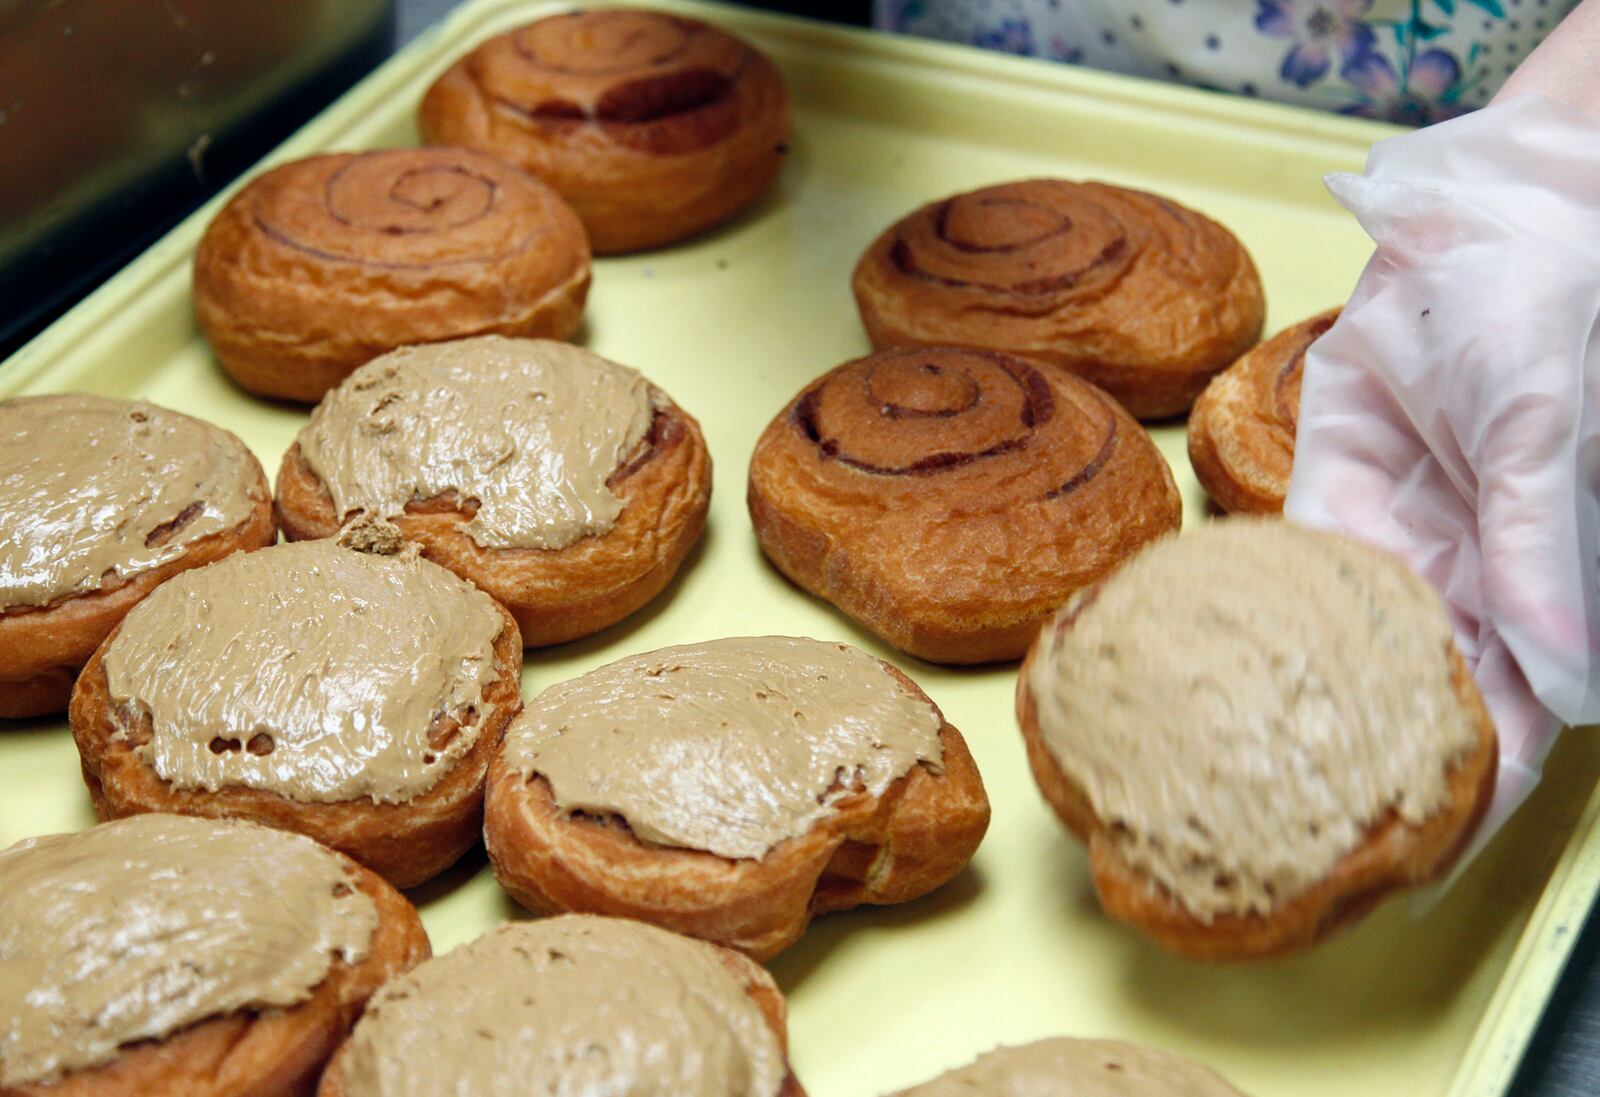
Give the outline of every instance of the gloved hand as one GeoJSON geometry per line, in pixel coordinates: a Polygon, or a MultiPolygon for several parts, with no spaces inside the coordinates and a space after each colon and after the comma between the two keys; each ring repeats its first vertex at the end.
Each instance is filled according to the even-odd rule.
{"type": "MultiPolygon", "coordinates": [[[[1378,247],[1339,321],[1307,354],[1287,517],[1380,544],[1403,556],[1441,592],[1500,736],[1501,766],[1496,797],[1474,848],[1481,845],[1530,791],[1561,723],[1600,722],[1600,271],[1600,119],[1539,94],[1538,80],[1508,84],[1511,97],[1469,116],[1378,144],[1364,176],[1332,175],[1328,187],[1372,235],[1378,247]]],[[[1589,29],[1600,25],[1600,2],[1589,0],[1589,29]]]]}

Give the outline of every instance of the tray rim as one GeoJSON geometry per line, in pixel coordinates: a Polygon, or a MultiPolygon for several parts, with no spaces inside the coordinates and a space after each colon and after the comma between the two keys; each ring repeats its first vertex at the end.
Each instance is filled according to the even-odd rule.
{"type": "MultiPolygon", "coordinates": [[[[639,5],[743,26],[761,34],[830,50],[1007,84],[1113,101],[1136,110],[1203,119],[1277,140],[1311,141],[1348,151],[1407,131],[1403,127],[1161,82],[865,28],[838,25],[711,0],[645,0],[639,5]]],[[[413,79],[416,71],[476,37],[514,8],[531,18],[581,6],[566,0],[467,0],[391,56],[67,312],[0,363],[0,383],[9,391],[39,377],[83,335],[94,331],[145,288],[186,264],[205,226],[229,198],[260,171],[279,162],[339,146],[338,132],[358,117],[365,104],[383,98],[413,79]]],[[[1448,1097],[1496,1097],[1506,1093],[1600,891],[1600,787],[1590,793],[1480,1017],[1446,1093],[1448,1097]]],[[[586,7],[634,7],[625,0],[587,0],[586,7]]]]}

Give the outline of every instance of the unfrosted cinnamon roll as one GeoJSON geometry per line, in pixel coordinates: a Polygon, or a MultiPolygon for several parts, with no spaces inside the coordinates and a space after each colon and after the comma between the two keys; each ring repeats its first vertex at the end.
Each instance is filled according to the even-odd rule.
{"type": "Polygon", "coordinates": [[[874,347],[954,345],[1007,351],[1065,367],[1111,393],[1136,417],[1147,420],[1186,412],[1207,381],[1257,341],[1264,315],[1262,287],[1249,254],[1226,228],[1165,198],[1104,184],[1042,179],[993,186],[925,205],[875,239],[856,267],[853,291],[874,347]]]}
{"type": "Polygon", "coordinates": [[[589,283],[589,249],[580,223],[558,195],[535,179],[489,156],[466,149],[430,148],[320,156],[285,164],[253,180],[218,214],[201,241],[194,264],[194,301],[200,326],[222,365],[243,388],[264,395],[312,403],[362,363],[399,346],[480,334],[565,338],[578,328],[589,283]]]}
{"type": "Polygon", "coordinates": [[[1140,426],[1106,394],[1066,372],[991,351],[936,348],[885,352],[844,364],[812,383],[773,420],[758,442],[751,461],[748,502],[758,537],[769,559],[799,585],[831,602],[900,649],[936,662],[973,663],[1020,658],[1044,619],[1079,589],[1101,579],[1143,544],[1179,526],[1182,505],[1166,462],[1140,426]]]}
{"type": "Polygon", "coordinates": [[[734,215],[758,199],[774,180],[785,155],[789,129],[789,100],[781,78],[770,59],[740,40],[701,21],[647,11],[607,10],[551,16],[488,40],[454,65],[428,90],[419,110],[419,128],[427,142],[484,149],[547,181],[577,209],[596,253],[607,254],[659,246],[697,233],[734,215]]]}
{"type": "Polygon", "coordinates": [[[1229,512],[1281,513],[1288,490],[1293,460],[1304,359],[1309,346],[1333,325],[1340,312],[1336,308],[1294,325],[1255,348],[1211,381],[1195,405],[1189,421],[1188,452],[1196,474],[1218,505],[1229,512]]]}

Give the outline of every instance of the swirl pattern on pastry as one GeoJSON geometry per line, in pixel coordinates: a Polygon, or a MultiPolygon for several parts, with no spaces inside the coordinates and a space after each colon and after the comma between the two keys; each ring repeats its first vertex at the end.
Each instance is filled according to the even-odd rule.
{"type": "Polygon", "coordinates": [[[221,363],[244,387],[265,395],[312,401],[361,363],[397,346],[484,333],[564,338],[577,328],[589,281],[589,253],[580,222],[553,191],[514,168],[467,149],[412,149],[313,157],[281,166],[256,179],[227,205],[207,231],[194,260],[197,316],[221,363]]]}
{"type": "Polygon", "coordinates": [[[366,156],[349,159],[322,179],[320,189],[275,189],[262,194],[252,211],[254,223],[277,242],[321,259],[392,268],[425,269],[447,264],[503,261],[528,251],[550,228],[535,222],[506,224],[496,217],[499,184],[476,164],[451,162],[398,167],[385,162],[385,157],[366,156]]]}
{"type": "Polygon", "coordinates": [[[853,287],[864,322],[875,347],[956,345],[1004,350],[1061,365],[1108,390],[1141,419],[1184,412],[1207,379],[1249,346],[1259,333],[1264,307],[1259,280],[1248,254],[1227,229],[1165,198],[1102,184],[1041,179],[986,188],[925,205],[887,230],[869,248],[856,268],[853,287]]]}
{"type": "Polygon", "coordinates": [[[1231,513],[1281,513],[1288,490],[1293,461],[1304,361],[1307,350],[1338,319],[1339,309],[1333,309],[1291,326],[1247,353],[1210,383],[1192,412],[1187,447],[1196,474],[1218,505],[1231,513]]]}
{"type": "Polygon", "coordinates": [[[701,21],[645,11],[616,9],[551,16],[491,39],[458,62],[426,94],[418,121],[426,140],[487,150],[547,180],[578,209],[597,252],[618,252],[659,245],[709,227],[754,201],[770,184],[781,162],[788,131],[788,101],[780,76],[767,58],[740,40],[701,21]]]}
{"type": "Polygon", "coordinates": [[[1180,504],[1166,463],[1138,425],[1104,393],[1066,373],[993,351],[932,348],[881,353],[840,366],[806,388],[766,429],[752,458],[749,500],[763,548],[781,570],[904,650],[936,661],[978,662],[1019,657],[1042,617],[1142,544],[1179,524],[1180,504]]]}

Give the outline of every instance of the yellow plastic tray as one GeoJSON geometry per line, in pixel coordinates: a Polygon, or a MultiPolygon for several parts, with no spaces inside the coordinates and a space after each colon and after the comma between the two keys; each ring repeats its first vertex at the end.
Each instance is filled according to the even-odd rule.
{"type": "MultiPolygon", "coordinates": [[[[1064,68],[671,0],[663,6],[708,16],[761,44],[784,70],[796,99],[796,136],[780,188],[748,217],[685,247],[598,263],[583,341],[598,352],[641,368],[702,421],[717,466],[713,511],[705,540],[665,595],[631,619],[591,639],[528,657],[526,693],[630,652],[721,635],[786,632],[847,640],[906,666],[968,738],[994,803],[993,827],[970,869],[939,893],[913,904],[828,916],[771,966],[789,996],[794,1066],[818,1097],[871,1097],[921,1080],[995,1045],[1062,1033],[1146,1040],[1206,1060],[1255,1095],[1497,1094],[1503,1091],[1600,882],[1599,802],[1590,797],[1600,771],[1600,737],[1569,733],[1551,761],[1543,787],[1441,904],[1421,920],[1400,900],[1308,956],[1223,969],[1170,958],[1097,912],[1081,850],[1044,807],[1028,775],[1012,712],[1013,669],[941,669],[899,656],[764,565],[743,506],[747,457],[762,426],[808,378],[867,349],[848,289],[852,263],[877,230],[921,202],[972,186],[1038,174],[1093,177],[1160,190],[1213,215],[1242,235],[1264,274],[1274,329],[1344,299],[1369,250],[1361,230],[1326,197],[1319,179],[1328,170],[1357,170],[1383,127],[1064,68]]],[[[0,394],[78,389],[147,397],[235,429],[274,472],[304,413],[247,397],[224,381],[193,325],[189,297],[189,256],[216,203],[191,218],[0,369],[0,394]]],[[[325,150],[415,142],[411,112],[424,87],[458,54],[490,34],[555,9],[556,5],[477,0],[391,60],[273,154],[270,163],[325,150]]],[[[93,822],[65,725],[53,720],[0,730],[0,845],[34,834],[80,828],[93,822]]],[[[414,894],[439,951],[520,913],[500,892],[478,855],[414,894]]],[[[1178,477],[1191,522],[1206,514],[1176,427],[1155,432],[1178,477]]]]}

